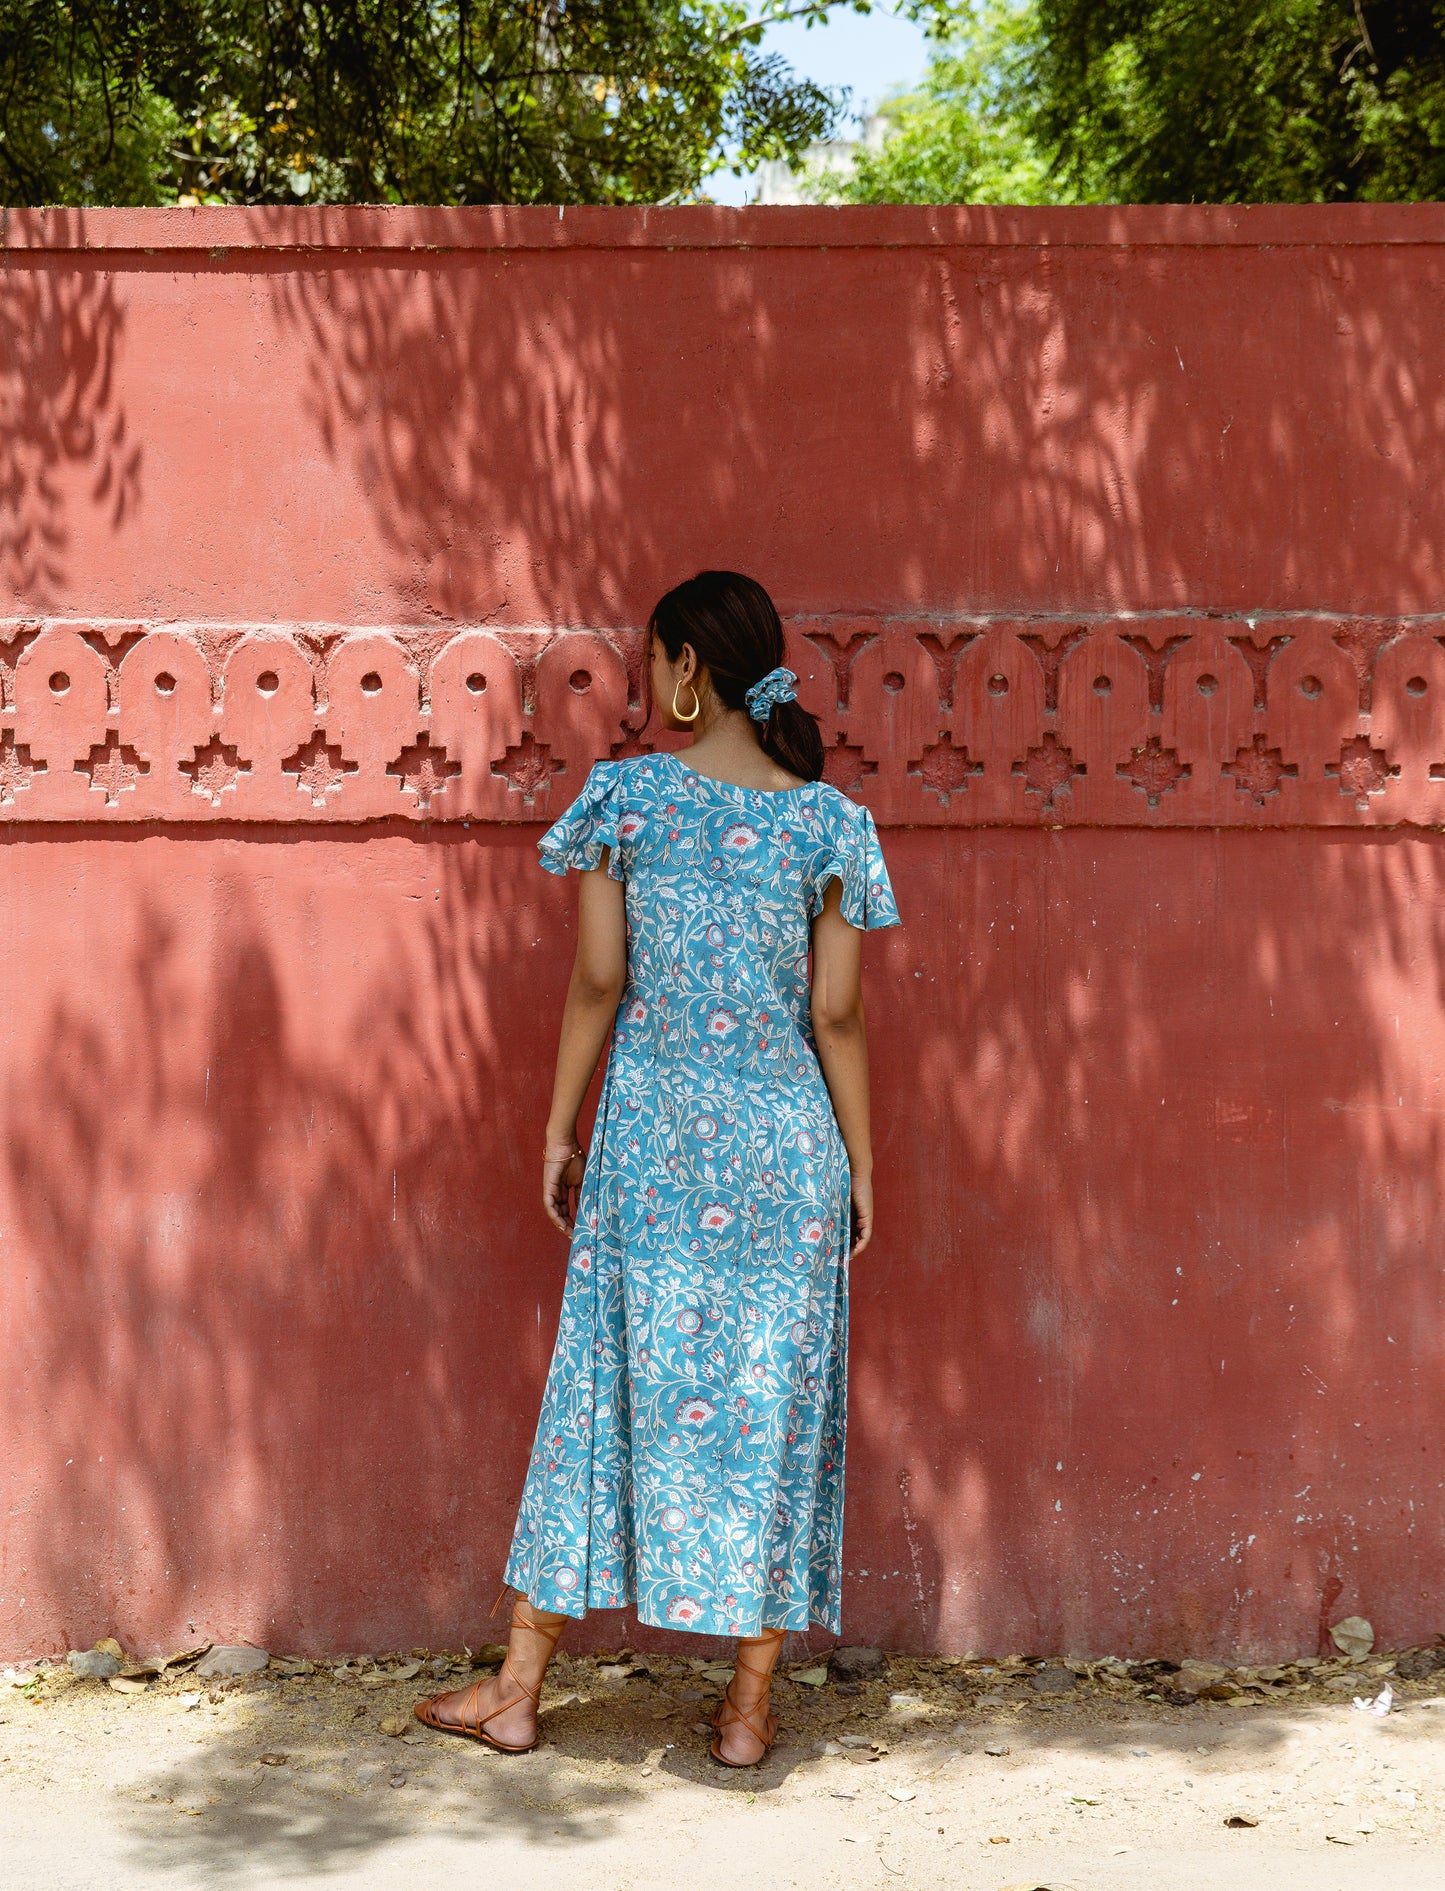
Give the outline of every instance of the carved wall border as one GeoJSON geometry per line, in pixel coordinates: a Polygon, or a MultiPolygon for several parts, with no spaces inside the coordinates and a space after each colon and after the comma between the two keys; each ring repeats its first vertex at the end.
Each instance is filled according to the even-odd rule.
{"type": "MultiPolygon", "coordinates": [[[[819,615],[790,620],[788,654],[828,745],[827,776],[890,826],[1333,827],[1445,826],[1445,615],[1396,619],[1315,614],[1152,613],[1099,616],[819,615]]],[[[644,751],[641,631],[377,628],[14,619],[0,623],[0,821],[11,823],[486,821],[548,821],[573,798],[594,759],[644,751]]]]}

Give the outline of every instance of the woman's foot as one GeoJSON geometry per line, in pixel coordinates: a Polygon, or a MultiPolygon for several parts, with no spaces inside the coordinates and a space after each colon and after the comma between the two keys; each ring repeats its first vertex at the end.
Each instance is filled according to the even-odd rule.
{"type": "Polygon", "coordinates": [[[785,1638],[785,1630],[766,1630],[761,1638],[739,1641],[735,1670],[714,1720],[713,1756],[723,1763],[741,1768],[757,1764],[770,1749],[777,1731],[777,1718],[769,1708],[772,1672],[785,1638]]]}
{"type": "Polygon", "coordinates": [[[506,1666],[498,1673],[436,1698],[430,1704],[435,1723],[441,1727],[471,1730],[482,1724],[487,1735],[499,1745],[521,1748],[533,1746],[537,1738],[538,1710],[535,1698],[520,1689],[506,1666]]]}
{"type": "Polygon", "coordinates": [[[470,1733],[503,1750],[526,1751],[536,1744],[539,1696],[548,1663],[568,1618],[536,1610],[520,1596],[512,1615],[508,1652],[498,1673],[417,1705],[416,1712],[424,1723],[443,1730],[470,1733]]]}

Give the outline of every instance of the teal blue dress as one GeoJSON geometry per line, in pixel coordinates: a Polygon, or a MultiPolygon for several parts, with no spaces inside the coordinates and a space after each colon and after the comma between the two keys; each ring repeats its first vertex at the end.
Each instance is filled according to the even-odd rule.
{"type": "Polygon", "coordinates": [[[538,1609],[570,1615],[635,1604],[641,1622],[717,1635],[755,1637],[763,1626],[840,1628],[850,1188],[847,1161],[810,1026],[809,931],[831,879],[840,880],[842,917],[861,929],[900,923],[871,814],[823,782],[772,793],[704,778],[666,752],[595,765],[578,799],[540,841],[541,865],[555,873],[600,866],[625,884],[628,962],[583,1181],[555,1348],[506,1574],[538,1609]]]}

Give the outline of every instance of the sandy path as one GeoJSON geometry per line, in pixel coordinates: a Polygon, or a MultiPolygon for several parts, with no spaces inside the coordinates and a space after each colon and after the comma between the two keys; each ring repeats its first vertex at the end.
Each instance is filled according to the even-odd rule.
{"type": "Polygon", "coordinates": [[[648,1660],[649,1673],[610,1678],[587,1656],[555,1667],[542,1748],[510,1760],[419,1728],[399,1740],[379,1731],[424,1689],[367,1675],[269,1677],[203,1692],[186,1676],[129,1696],[61,1674],[0,1692],[0,1827],[5,1891],[316,1883],[381,1889],[458,1881],[538,1891],[674,1891],[694,1881],[802,1891],[900,1885],[987,1891],[1034,1885],[1078,1891],[1376,1891],[1440,1891],[1445,1884],[1445,1701],[1431,1686],[1401,1687],[1399,1709],[1383,1720],[1352,1712],[1345,1696],[1314,1687],[1251,1706],[1219,1701],[1172,1707],[1084,1682],[1073,1694],[1049,1702],[1030,1692],[1025,1669],[987,1675],[952,1664],[895,1662],[887,1677],[854,1695],[783,1684],[784,1737],[759,1774],[726,1774],[707,1762],[698,1732],[717,1687],[682,1661],[648,1660]],[[1224,1824],[1237,1811],[1260,1821],[1240,1830],[1224,1824]]]}

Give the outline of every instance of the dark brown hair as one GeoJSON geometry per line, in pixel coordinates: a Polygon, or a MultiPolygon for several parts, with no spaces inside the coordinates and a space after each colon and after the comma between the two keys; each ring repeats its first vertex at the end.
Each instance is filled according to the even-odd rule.
{"type": "MultiPolygon", "coordinates": [[[[676,662],[685,644],[690,644],[707,670],[718,696],[728,709],[746,711],[746,691],[785,660],[784,636],[778,613],[766,590],[756,580],[732,571],[703,571],[666,593],[652,609],[648,629],[658,636],[670,659],[676,662]]],[[[823,776],[824,744],[816,718],[796,700],[772,706],[766,722],[756,724],[763,750],[789,772],[809,782],[823,776]]]]}

